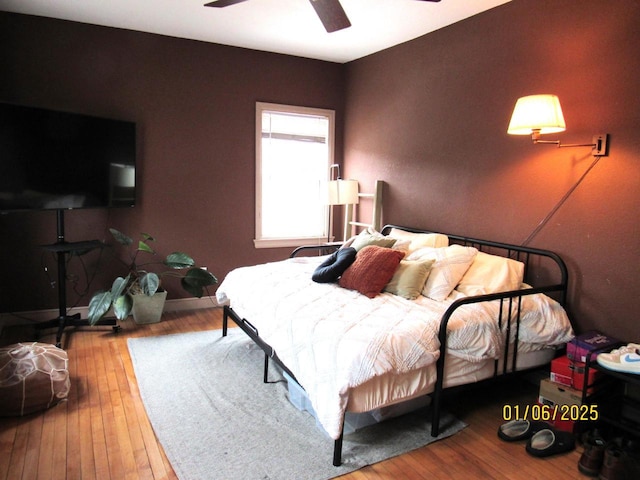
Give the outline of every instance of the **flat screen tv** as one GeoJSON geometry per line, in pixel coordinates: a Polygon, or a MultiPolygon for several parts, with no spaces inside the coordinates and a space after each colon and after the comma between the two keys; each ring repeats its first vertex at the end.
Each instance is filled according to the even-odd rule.
{"type": "Polygon", "coordinates": [[[0,212],[35,210],[55,210],[91,208],[132,207],[135,203],[135,192],[136,132],[135,123],[131,122],[4,103],[0,103],[0,212]]]}

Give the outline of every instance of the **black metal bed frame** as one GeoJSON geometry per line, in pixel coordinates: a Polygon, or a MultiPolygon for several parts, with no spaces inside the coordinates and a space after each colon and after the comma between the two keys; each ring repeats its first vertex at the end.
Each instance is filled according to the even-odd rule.
{"type": "MultiPolygon", "coordinates": [[[[445,355],[447,343],[447,329],[448,323],[455,311],[463,305],[498,300],[500,304],[497,322],[500,328],[505,328],[505,336],[508,340],[514,331],[513,354],[509,363],[509,341],[506,342],[502,358],[495,360],[493,379],[499,376],[508,375],[516,372],[522,297],[540,293],[548,294],[555,297],[562,306],[566,306],[568,283],[568,271],[565,263],[557,254],[551,251],[455,235],[446,234],[450,243],[473,247],[481,251],[510,258],[523,262],[525,266],[524,278],[527,283],[535,276],[539,277],[543,274],[550,278],[545,285],[518,290],[460,298],[451,303],[441,318],[438,336],[440,344],[440,354],[436,364],[436,382],[432,393],[431,414],[431,436],[438,436],[440,428],[440,414],[444,384],[445,355]],[[508,303],[508,313],[505,319],[503,314],[505,301],[508,303]]],[[[247,320],[238,315],[230,306],[224,306],[222,335],[227,336],[229,317],[265,352],[263,381],[267,384],[269,360],[273,361],[295,381],[296,377],[278,357],[275,350],[260,337],[258,329],[247,320]]],[[[291,253],[290,258],[309,252],[327,253],[337,249],[341,245],[333,245],[300,246],[291,253]]],[[[337,466],[341,464],[343,433],[334,442],[333,465],[337,466]]],[[[386,225],[382,230],[383,235],[393,228],[415,233],[436,233],[428,230],[392,225],[386,225]]]]}

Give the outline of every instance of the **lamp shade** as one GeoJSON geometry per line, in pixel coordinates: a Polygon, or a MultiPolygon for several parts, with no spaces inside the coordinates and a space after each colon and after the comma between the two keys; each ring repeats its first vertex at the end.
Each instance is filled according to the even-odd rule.
{"type": "Polygon", "coordinates": [[[359,203],[358,190],[358,180],[345,180],[339,179],[330,181],[327,184],[327,199],[326,204],[331,205],[350,205],[359,203]]]}
{"type": "Polygon", "coordinates": [[[522,97],[517,100],[507,132],[508,134],[521,135],[530,135],[535,132],[541,134],[555,133],[564,131],[566,127],[559,99],[556,95],[546,94],[539,94],[522,97]]]}

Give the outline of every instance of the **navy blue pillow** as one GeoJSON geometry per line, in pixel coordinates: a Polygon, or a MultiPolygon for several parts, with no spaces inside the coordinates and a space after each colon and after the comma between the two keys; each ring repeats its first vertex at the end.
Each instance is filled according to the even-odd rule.
{"type": "Polygon", "coordinates": [[[344,272],[355,260],[357,251],[351,247],[346,247],[338,250],[321,263],[314,272],[312,276],[312,280],[318,283],[330,283],[337,282],[340,277],[344,272]]]}

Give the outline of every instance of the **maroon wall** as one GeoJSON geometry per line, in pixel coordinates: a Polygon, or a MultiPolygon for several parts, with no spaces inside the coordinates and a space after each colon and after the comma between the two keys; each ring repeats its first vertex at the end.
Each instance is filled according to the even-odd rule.
{"type": "MultiPolygon", "coordinates": [[[[158,237],[160,250],[184,249],[221,278],[233,267],[284,257],[286,250],[254,250],[252,241],[254,234],[254,102],[269,101],[337,109],[338,115],[337,158],[346,158],[343,176],[357,178],[368,188],[378,178],[387,182],[384,210],[385,221],[518,243],[524,240],[593,161],[588,149],[556,149],[550,146],[533,146],[527,138],[507,136],[506,129],[515,99],[525,94],[547,92],[558,94],[562,102],[569,130],[557,136],[567,143],[589,141],[594,133],[610,133],[610,155],[600,161],[552,219],[530,244],[558,251],[568,263],[571,276],[570,309],[578,330],[596,328],[625,339],[640,341],[637,316],[640,237],[637,219],[640,196],[640,99],[637,88],[640,83],[640,4],[636,1],[517,0],[418,39],[343,66],[329,63],[69,22],[0,13],[0,100],[138,121],[140,140],[140,204],[133,210],[70,212],[66,215],[68,239],[104,238],[108,225],[133,233],[147,231],[158,237]]],[[[0,217],[0,247],[3,259],[0,302],[2,312],[56,307],[55,292],[41,266],[56,267],[37,245],[54,241],[55,215],[47,212],[0,217]]],[[[84,259],[90,269],[97,260],[96,255],[84,259]]],[[[75,263],[76,275],[83,276],[82,269],[75,263]]]]}
{"type": "MultiPolygon", "coordinates": [[[[27,16],[0,13],[0,101],[17,103],[136,121],[138,130],[139,202],[135,209],[106,211],[73,211],[65,213],[67,240],[109,239],[106,229],[113,226],[133,236],[145,231],[157,237],[157,249],[165,254],[175,250],[186,251],[220,278],[236,266],[283,258],[290,250],[254,249],[255,102],[262,101],[335,109],[337,113],[338,149],[342,150],[343,67],[337,64],[128,31],[27,16]]],[[[37,246],[55,241],[56,225],[53,211],[0,216],[2,267],[0,312],[56,308],[56,290],[49,280],[55,280],[55,260],[37,246]]],[[[78,258],[69,263],[80,291],[85,288],[84,273],[78,258]]],[[[92,273],[99,256],[95,253],[83,258],[92,273]]],[[[90,290],[105,287],[106,275],[99,273],[90,290]]],[[[70,292],[69,303],[87,304],[87,299],[70,292]]],[[[99,272],[104,272],[113,261],[105,251],[99,272]]],[[[170,297],[182,296],[180,289],[170,289],[170,297]]],[[[76,281],[70,278],[70,290],[76,281]]]]}
{"type": "Polygon", "coordinates": [[[552,146],[532,145],[530,139],[505,134],[515,101],[520,96],[536,93],[556,93],[562,102],[568,131],[549,139],[560,138],[566,143],[589,143],[593,134],[610,133],[610,155],[602,159],[529,245],[559,251],[570,269],[570,310],[578,330],[596,328],[625,339],[640,341],[639,300],[640,234],[638,216],[640,204],[640,94],[640,2],[630,1],[517,0],[439,31],[347,65],[345,124],[345,175],[367,185],[380,178],[388,183],[384,205],[384,221],[521,244],[591,164],[593,158],[588,148],[558,149],[552,146]]]}

